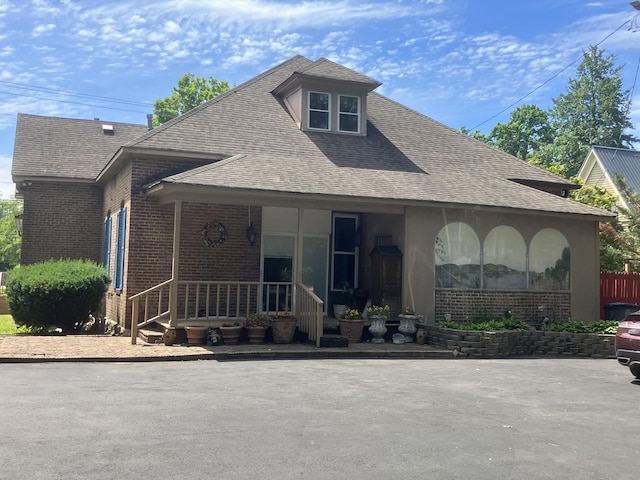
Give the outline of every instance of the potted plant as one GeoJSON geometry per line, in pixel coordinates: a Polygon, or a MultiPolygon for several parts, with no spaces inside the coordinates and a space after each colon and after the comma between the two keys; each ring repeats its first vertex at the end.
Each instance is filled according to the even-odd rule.
{"type": "Polygon", "coordinates": [[[342,290],[332,291],[331,294],[331,298],[333,310],[334,317],[339,319],[342,318],[345,313],[347,308],[351,307],[353,302],[353,290],[349,288],[348,284],[346,282],[342,290]]]}
{"type": "Polygon", "coordinates": [[[297,318],[288,311],[277,312],[276,317],[272,321],[272,331],[274,343],[281,344],[292,342],[295,333],[297,322],[297,318]]]}
{"type": "Polygon", "coordinates": [[[373,336],[371,343],[384,343],[384,334],[387,332],[386,323],[390,313],[390,307],[387,305],[381,306],[373,305],[367,308],[367,317],[370,321],[369,331],[373,336]]]}
{"type": "Polygon", "coordinates": [[[270,316],[264,313],[255,313],[250,315],[247,319],[243,321],[243,325],[247,330],[249,343],[261,343],[263,342],[266,330],[272,325],[272,320],[270,316]]]}
{"type": "Polygon", "coordinates": [[[364,326],[364,319],[362,313],[357,309],[347,308],[344,315],[339,321],[340,331],[341,335],[346,337],[350,343],[356,343],[361,341],[362,333],[364,326]]]}
{"type": "Polygon", "coordinates": [[[208,329],[208,326],[185,326],[184,328],[186,332],[188,343],[190,345],[197,345],[204,344],[205,340],[205,336],[208,329]]]}
{"type": "Polygon", "coordinates": [[[220,328],[225,345],[226,344],[237,344],[239,340],[240,335],[242,328],[241,324],[238,321],[233,323],[224,323],[220,328]]]}

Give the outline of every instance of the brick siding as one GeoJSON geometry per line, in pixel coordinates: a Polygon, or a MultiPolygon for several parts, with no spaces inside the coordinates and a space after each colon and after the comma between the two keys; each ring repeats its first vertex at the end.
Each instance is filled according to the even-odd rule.
{"type": "Polygon", "coordinates": [[[435,320],[442,320],[446,314],[450,314],[452,320],[460,322],[480,318],[501,318],[505,310],[509,310],[515,318],[522,320],[536,327],[540,326],[543,319],[548,316],[551,320],[569,319],[571,315],[571,294],[567,292],[499,291],[475,290],[455,290],[437,289],[435,293],[435,320]]]}
{"type": "Polygon", "coordinates": [[[99,262],[101,258],[102,223],[101,219],[103,188],[94,184],[43,182],[34,182],[30,185],[22,187],[24,196],[23,233],[21,255],[21,263],[25,265],[55,259],[86,259],[99,262]]]}

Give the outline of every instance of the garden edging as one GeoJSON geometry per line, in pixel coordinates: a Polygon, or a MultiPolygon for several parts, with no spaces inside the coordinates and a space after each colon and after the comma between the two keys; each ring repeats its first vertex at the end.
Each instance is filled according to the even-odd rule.
{"type": "Polygon", "coordinates": [[[484,358],[523,355],[567,355],[597,358],[615,358],[615,335],[609,334],[599,334],[545,331],[538,330],[518,331],[475,331],[446,328],[430,325],[426,325],[426,331],[430,344],[441,346],[455,351],[464,356],[484,358]]]}

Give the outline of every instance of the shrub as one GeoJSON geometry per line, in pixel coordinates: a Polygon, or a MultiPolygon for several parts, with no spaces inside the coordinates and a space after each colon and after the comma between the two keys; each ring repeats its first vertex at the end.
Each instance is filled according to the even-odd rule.
{"type": "Polygon", "coordinates": [[[81,260],[53,260],[17,268],[9,272],[7,279],[7,296],[12,315],[17,325],[30,327],[35,330],[47,330],[53,327],[59,327],[65,332],[80,328],[88,319],[89,313],[98,309],[108,285],[111,281],[104,268],[92,262],[81,260]]]}
{"type": "Polygon", "coordinates": [[[584,333],[607,334],[615,334],[619,323],[618,321],[611,321],[601,320],[591,323],[587,323],[575,320],[569,320],[565,321],[552,323],[545,329],[550,331],[561,332],[584,333]]]}
{"type": "Polygon", "coordinates": [[[462,323],[451,321],[440,321],[439,326],[446,328],[451,328],[463,330],[494,331],[499,330],[511,330],[518,331],[529,330],[530,326],[526,322],[511,318],[503,318],[494,320],[466,322],[462,323]]]}

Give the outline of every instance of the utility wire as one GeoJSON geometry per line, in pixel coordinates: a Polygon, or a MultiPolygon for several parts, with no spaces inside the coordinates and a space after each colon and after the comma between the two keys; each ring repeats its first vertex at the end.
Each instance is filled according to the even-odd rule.
{"type": "MultiPolygon", "coordinates": [[[[28,90],[55,93],[74,97],[91,99],[136,106],[149,107],[148,103],[134,101],[88,94],[79,93],[72,91],[55,89],[47,87],[42,87],[20,83],[5,81],[0,81],[0,84],[12,87],[15,87],[28,90]]],[[[13,95],[19,95],[18,93],[13,95]]]]}
{"type": "MultiPolygon", "coordinates": [[[[506,107],[494,115],[470,129],[471,132],[493,119],[499,116],[503,113],[519,103],[556,78],[580,60],[584,58],[585,54],[584,53],[544,82],[536,87],[531,91],[506,107]]],[[[627,20],[621,24],[621,25],[595,45],[596,47],[600,45],[609,38],[616,33],[623,27],[633,21],[631,20],[627,20]]]]}
{"type": "MultiPolygon", "coordinates": [[[[47,98],[44,98],[46,100],[54,101],[56,102],[72,104],[100,108],[130,112],[139,113],[148,113],[141,111],[115,107],[111,107],[100,105],[86,103],[80,102],[76,102],[68,100],[63,100],[47,98]]],[[[4,91],[0,91],[0,94],[5,94],[19,96],[21,97],[34,98],[42,100],[44,99],[42,97],[34,95],[20,94],[4,91]]]]}

